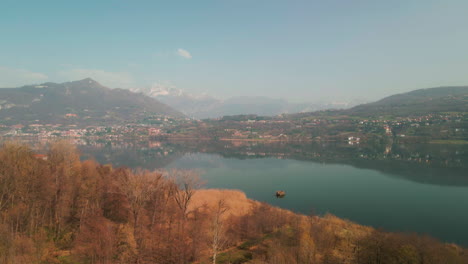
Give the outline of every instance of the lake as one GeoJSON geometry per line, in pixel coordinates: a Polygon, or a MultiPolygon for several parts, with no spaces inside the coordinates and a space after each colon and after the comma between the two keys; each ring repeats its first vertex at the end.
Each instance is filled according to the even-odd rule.
{"type": "Polygon", "coordinates": [[[368,169],[356,168],[350,165],[328,164],[316,162],[269,158],[241,160],[234,158],[225,158],[216,154],[193,153],[185,155],[167,166],[171,168],[195,168],[204,170],[202,177],[208,188],[230,188],[242,190],[250,198],[306,214],[314,213],[319,214],[330,213],[366,225],[383,228],[387,230],[427,233],[443,240],[468,244],[468,188],[464,186],[445,186],[414,182],[390,174],[368,169]],[[287,194],[284,199],[277,199],[274,195],[274,190],[285,190],[287,194]]]}
{"type": "Polygon", "coordinates": [[[102,163],[110,163],[116,166],[138,167],[152,170],[160,168],[198,169],[205,188],[225,188],[242,190],[250,198],[305,214],[322,214],[329,213],[362,224],[393,231],[416,232],[422,234],[428,234],[443,241],[456,243],[468,246],[468,145],[438,145],[434,144],[418,145],[411,144],[407,145],[358,145],[322,143],[266,144],[247,142],[153,142],[141,141],[116,143],[102,142],[81,142],[80,148],[84,158],[93,158],[102,163]],[[285,199],[277,199],[273,194],[278,190],[286,191],[285,199]]]}

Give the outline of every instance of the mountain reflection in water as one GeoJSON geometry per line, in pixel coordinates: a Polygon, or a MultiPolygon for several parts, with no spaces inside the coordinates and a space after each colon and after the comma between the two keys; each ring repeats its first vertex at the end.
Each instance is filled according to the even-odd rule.
{"type": "Polygon", "coordinates": [[[100,143],[86,143],[79,146],[85,157],[94,157],[98,162],[133,168],[139,167],[151,170],[165,167],[188,153],[205,153],[216,154],[226,158],[247,159],[272,158],[298,160],[331,164],[343,164],[350,165],[356,168],[376,170],[391,176],[422,183],[453,186],[468,186],[468,145],[411,144],[403,145],[358,145],[323,143],[279,143],[271,144],[250,142],[144,142],[100,143]]]}

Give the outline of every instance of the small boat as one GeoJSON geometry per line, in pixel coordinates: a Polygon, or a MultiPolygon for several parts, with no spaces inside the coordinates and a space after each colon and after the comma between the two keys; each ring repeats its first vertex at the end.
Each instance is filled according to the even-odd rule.
{"type": "Polygon", "coordinates": [[[279,190],[281,191],[276,191],[276,198],[282,198],[286,195],[285,191],[279,190]]]}

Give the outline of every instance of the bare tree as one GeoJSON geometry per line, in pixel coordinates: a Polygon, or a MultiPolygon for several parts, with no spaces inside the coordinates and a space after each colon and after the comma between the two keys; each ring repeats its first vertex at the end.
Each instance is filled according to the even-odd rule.
{"type": "Polygon", "coordinates": [[[225,242],[223,238],[223,226],[224,222],[222,217],[229,209],[224,199],[220,199],[217,204],[214,211],[214,216],[212,226],[213,233],[212,248],[213,253],[212,257],[213,261],[213,264],[216,264],[216,260],[218,252],[218,250],[222,247],[225,242]]]}
{"type": "MultiPolygon", "coordinates": [[[[172,182],[172,197],[181,219],[176,224],[176,229],[175,231],[179,237],[188,236],[187,238],[190,239],[190,237],[188,226],[193,219],[189,219],[189,206],[196,191],[201,185],[197,172],[190,170],[172,170],[167,172],[172,182]]],[[[179,240],[173,244],[174,248],[177,251],[176,256],[176,263],[184,263],[188,261],[190,246],[188,240],[179,240]]],[[[170,254],[173,255],[174,251],[170,254]]]]}
{"type": "Polygon", "coordinates": [[[175,201],[183,214],[184,218],[186,218],[188,214],[188,208],[191,200],[196,191],[201,185],[201,183],[196,172],[192,171],[182,170],[174,170],[170,172],[170,173],[174,180],[175,184],[174,197],[175,201]]]}
{"type": "Polygon", "coordinates": [[[53,187],[55,191],[54,197],[51,208],[54,216],[54,228],[56,232],[55,238],[58,238],[65,220],[72,210],[71,206],[72,204],[73,182],[77,181],[81,173],[79,173],[81,166],[79,154],[75,146],[66,141],[62,140],[63,141],[57,141],[50,145],[48,156],[51,172],[54,178],[54,182],[53,187]]]}

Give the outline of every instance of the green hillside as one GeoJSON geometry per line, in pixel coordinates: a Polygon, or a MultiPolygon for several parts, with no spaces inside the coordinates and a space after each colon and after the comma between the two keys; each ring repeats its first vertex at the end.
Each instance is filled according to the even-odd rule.
{"type": "Polygon", "coordinates": [[[8,88],[0,89],[0,122],[4,124],[31,123],[58,123],[67,124],[71,123],[84,124],[127,122],[140,119],[147,115],[164,115],[176,117],[183,117],[181,113],[162,103],[150,97],[123,89],[111,89],[103,86],[94,80],[88,78],[83,80],[58,84],[54,83],[46,83],[39,85],[31,85],[18,88],[8,88]]]}
{"type": "Polygon", "coordinates": [[[380,115],[391,116],[415,116],[433,113],[450,112],[468,112],[468,86],[459,86],[457,87],[444,87],[421,89],[405,93],[393,95],[382,99],[376,102],[357,106],[346,111],[349,115],[366,116],[376,116],[380,115]]]}

